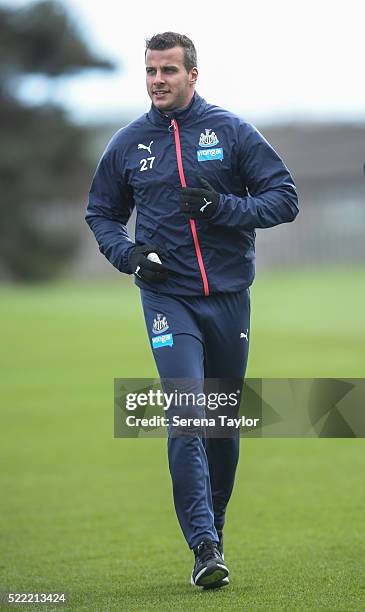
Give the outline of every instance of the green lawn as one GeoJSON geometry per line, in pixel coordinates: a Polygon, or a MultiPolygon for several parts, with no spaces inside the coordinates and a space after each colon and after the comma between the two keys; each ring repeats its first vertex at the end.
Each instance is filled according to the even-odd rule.
{"type": "MultiPolygon", "coordinates": [[[[227,562],[231,571],[231,585],[221,591],[203,592],[189,585],[192,557],[183,540],[174,512],[166,456],[166,439],[113,440],[113,377],[156,376],[144,328],[138,292],[128,280],[119,283],[81,284],[64,283],[32,288],[3,287],[0,291],[2,364],[1,509],[0,589],[21,592],[66,591],[70,602],[67,606],[25,606],[42,610],[129,611],[212,610],[365,610],[365,541],[364,440],[284,439],[242,439],[241,458],[225,534],[227,562]]],[[[252,290],[253,307],[249,377],[365,377],[365,270],[338,270],[260,275],[252,290]]]]}

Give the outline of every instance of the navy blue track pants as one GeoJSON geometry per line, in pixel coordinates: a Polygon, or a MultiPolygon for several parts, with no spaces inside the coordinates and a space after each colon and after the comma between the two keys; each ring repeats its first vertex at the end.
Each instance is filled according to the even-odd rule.
{"type": "MultiPolygon", "coordinates": [[[[189,387],[194,380],[204,388],[204,379],[221,379],[224,387],[224,380],[239,379],[242,383],[246,369],[249,345],[250,305],[249,288],[238,293],[216,294],[207,297],[183,296],[169,296],[142,289],[141,296],[147,329],[158,372],[162,381],[172,379],[186,379],[180,383],[189,387]]],[[[205,537],[218,541],[217,530],[223,528],[227,505],[232,492],[239,453],[239,429],[232,436],[225,438],[206,437],[193,431],[190,435],[168,436],[168,451],[169,467],[172,479],[175,509],[182,530],[189,547],[193,548],[205,537]]],[[[180,391],[191,391],[191,388],[181,387],[180,391]]],[[[172,406],[166,414],[173,411],[172,406]]]]}

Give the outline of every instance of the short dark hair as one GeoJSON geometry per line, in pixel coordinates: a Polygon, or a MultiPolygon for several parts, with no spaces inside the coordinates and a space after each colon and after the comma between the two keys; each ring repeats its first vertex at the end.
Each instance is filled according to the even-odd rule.
{"type": "Polygon", "coordinates": [[[192,41],[187,36],[173,32],[165,32],[163,33],[154,35],[151,39],[146,39],[145,57],[148,50],[161,50],[170,49],[176,46],[182,47],[184,51],[184,65],[188,73],[192,68],[197,66],[197,55],[195,47],[192,41]]]}

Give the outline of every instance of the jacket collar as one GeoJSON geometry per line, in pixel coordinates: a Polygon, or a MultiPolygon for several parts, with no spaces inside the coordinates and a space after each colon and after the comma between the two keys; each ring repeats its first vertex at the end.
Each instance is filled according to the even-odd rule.
{"type": "Polygon", "coordinates": [[[206,101],[196,92],[195,92],[191,101],[187,107],[182,108],[163,114],[153,103],[147,115],[151,122],[156,125],[168,127],[170,124],[172,119],[176,119],[177,123],[188,123],[192,122],[202,115],[207,105],[206,101]]]}

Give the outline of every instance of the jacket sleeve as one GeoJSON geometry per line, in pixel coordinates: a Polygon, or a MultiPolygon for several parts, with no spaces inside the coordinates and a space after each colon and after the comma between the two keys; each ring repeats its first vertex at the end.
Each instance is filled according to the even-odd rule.
{"type": "Polygon", "coordinates": [[[244,198],[231,194],[220,194],[219,204],[217,210],[210,221],[215,224],[249,230],[257,228],[267,228],[293,221],[298,213],[298,200],[294,182],[288,170],[278,155],[261,134],[250,124],[240,125],[240,139],[238,153],[239,174],[243,185],[247,187],[248,194],[244,198]]]}
{"type": "Polygon", "coordinates": [[[133,193],[131,188],[126,182],[122,175],[120,157],[116,148],[107,148],[98,165],[91,186],[85,218],[95,236],[102,254],[121,272],[132,273],[128,261],[130,253],[134,246],[127,232],[126,225],[132,213],[134,206],[133,193]]]}

